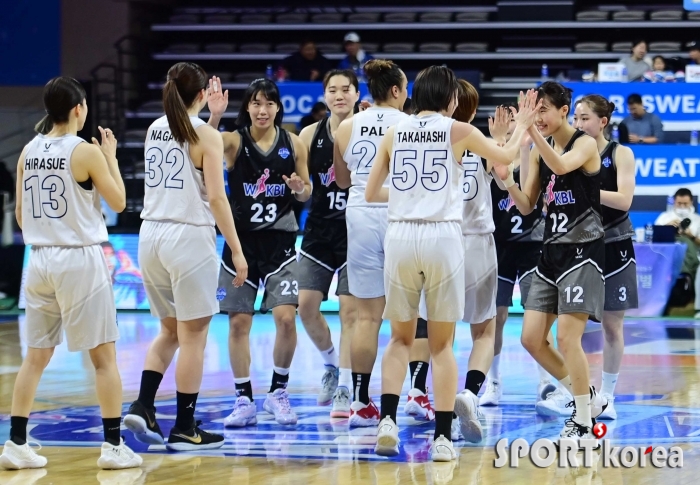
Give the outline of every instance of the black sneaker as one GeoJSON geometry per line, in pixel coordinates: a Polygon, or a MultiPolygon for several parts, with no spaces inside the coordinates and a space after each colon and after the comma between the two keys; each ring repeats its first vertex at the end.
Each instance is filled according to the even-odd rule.
{"type": "Polygon", "coordinates": [[[223,446],[224,442],[224,437],[220,435],[207,432],[198,427],[203,423],[198,420],[190,430],[182,431],[175,427],[172,428],[166,446],[170,451],[194,451],[200,449],[217,449],[223,446]]]}
{"type": "Polygon", "coordinates": [[[157,445],[162,445],[165,443],[164,436],[155,418],[155,408],[151,409],[146,408],[142,403],[137,400],[132,403],[127,414],[123,420],[125,427],[133,432],[136,439],[143,443],[157,445]]]}

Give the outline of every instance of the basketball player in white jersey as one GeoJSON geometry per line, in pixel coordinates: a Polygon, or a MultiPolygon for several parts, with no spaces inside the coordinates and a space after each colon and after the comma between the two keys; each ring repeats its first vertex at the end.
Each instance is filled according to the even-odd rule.
{"type": "Polygon", "coordinates": [[[46,83],[43,93],[46,115],[36,127],[38,134],[23,150],[17,165],[16,201],[16,217],[26,244],[32,247],[26,282],[26,356],[16,377],[10,419],[10,436],[0,456],[0,468],[10,469],[43,468],[48,460],[36,454],[27,444],[27,425],[39,381],[57,346],[61,344],[65,331],[69,352],[88,351],[95,370],[96,391],[102,417],[104,437],[98,466],[105,469],[133,468],[142,465],[142,459],[126,446],[120,436],[122,396],[122,385],[116,361],[115,342],[119,337],[111,279],[100,244],[109,239],[101,210],[100,195],[116,213],[125,208],[125,190],[116,159],[116,141],[110,129],[100,129],[103,143],[86,144],[76,134],[83,128],[87,114],[86,92],[74,78],[58,77],[46,83]]]}
{"type": "MultiPolygon", "coordinates": [[[[152,315],[161,320],[161,331],[148,349],[138,398],[130,407],[125,423],[139,441],[154,444],[163,444],[163,435],[156,421],[154,401],[159,384],[175,353],[180,348],[175,371],[177,410],[175,426],[170,430],[167,448],[174,451],[186,451],[220,448],[223,444],[223,436],[203,431],[194,417],[196,403],[202,379],[204,351],[210,320],[219,310],[217,287],[219,260],[216,248],[215,223],[233,252],[234,263],[238,272],[234,285],[242,285],[247,272],[247,264],[242,251],[224,188],[222,167],[223,143],[220,133],[198,117],[208,98],[207,75],[199,65],[179,62],[170,68],[163,91],[164,116],[153,122],[148,130],[145,145],[145,192],[139,243],[139,260],[152,315]]],[[[209,82],[212,90],[221,88],[217,78],[209,82]]]]}
{"type": "Polygon", "coordinates": [[[465,316],[466,304],[474,305],[472,301],[465,302],[465,253],[471,265],[486,253],[473,254],[468,247],[469,237],[463,237],[464,189],[465,168],[461,167],[464,152],[473,151],[499,164],[509,165],[519,149],[520,138],[534,119],[535,93],[530,92],[516,117],[517,128],[510,142],[502,149],[470,125],[447,118],[456,109],[458,84],[453,72],[445,67],[432,66],[420,72],[413,86],[412,98],[417,114],[389,129],[381,144],[367,184],[365,198],[372,202],[389,202],[389,226],[385,242],[386,255],[385,278],[387,301],[383,317],[391,320],[392,336],[382,361],[382,405],[375,452],[385,456],[397,455],[399,440],[396,413],[411,346],[414,339],[421,292],[425,293],[429,343],[433,364],[436,428],[430,453],[433,461],[451,461],[457,458],[451,442],[452,415],[455,408],[457,369],[452,347],[456,320],[465,316]],[[381,187],[390,174],[390,188],[381,187]]]}
{"type": "Polygon", "coordinates": [[[390,60],[375,59],[365,63],[364,70],[374,105],[340,124],[335,137],[334,167],[337,185],[341,188],[350,188],[346,212],[346,218],[348,239],[347,260],[349,291],[357,300],[358,313],[351,348],[351,357],[354,397],[350,414],[350,426],[373,426],[379,423],[379,410],[369,397],[369,382],[377,354],[378,336],[385,304],[385,292],[383,276],[384,260],[384,237],[388,223],[387,212],[387,203],[370,203],[365,200],[364,192],[368,177],[381,140],[389,128],[407,117],[401,110],[407,97],[407,80],[402,70],[390,60]]]}

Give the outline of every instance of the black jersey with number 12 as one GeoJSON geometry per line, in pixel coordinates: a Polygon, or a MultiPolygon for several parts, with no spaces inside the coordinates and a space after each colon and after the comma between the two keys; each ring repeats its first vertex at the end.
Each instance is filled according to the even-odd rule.
{"type": "Polygon", "coordinates": [[[249,127],[238,129],[241,139],[239,150],[234,166],[228,173],[229,199],[238,231],[253,231],[271,229],[289,232],[296,232],[298,227],[292,206],[294,195],[283,179],[283,175],[290,177],[295,170],[295,157],[293,143],[287,131],[281,128],[276,128],[276,138],[268,152],[263,152],[251,137],[249,127]]]}
{"type": "Polygon", "coordinates": [[[334,139],[331,134],[329,118],[323,118],[318,124],[311,142],[309,158],[309,171],[313,186],[311,206],[308,217],[315,220],[326,219],[343,220],[345,216],[345,210],[347,203],[348,190],[337,187],[333,162],[334,139]]]}
{"type": "MultiPolygon", "coordinates": [[[[600,172],[590,174],[579,168],[563,175],[556,175],[546,164],[540,155],[539,160],[540,183],[547,207],[547,219],[545,224],[544,239],[544,244],[577,244],[589,242],[602,238],[604,234],[601,217],[600,190],[600,172]]],[[[589,136],[578,129],[564,149],[563,153],[570,151],[576,140],[583,136],[589,136]]],[[[553,146],[553,141],[550,137],[549,142],[553,146]]]]}

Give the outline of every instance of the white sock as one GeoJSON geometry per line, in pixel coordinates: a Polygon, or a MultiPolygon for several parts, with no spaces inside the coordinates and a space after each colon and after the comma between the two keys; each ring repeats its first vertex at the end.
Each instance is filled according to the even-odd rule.
{"type": "Polygon", "coordinates": [[[575,421],[580,424],[587,427],[591,428],[592,424],[590,404],[590,393],[586,393],[585,395],[578,396],[574,396],[574,398],[576,409],[576,414],[575,421]]]}
{"type": "Polygon", "coordinates": [[[290,370],[291,369],[287,368],[273,367],[274,372],[275,372],[280,375],[285,376],[289,374],[290,370]]]}
{"type": "Polygon", "coordinates": [[[492,364],[488,372],[488,380],[493,381],[500,381],[500,372],[499,368],[500,360],[500,354],[496,354],[493,359],[492,364]]]}
{"type": "Polygon", "coordinates": [[[250,381],[250,377],[243,377],[241,378],[234,378],[234,383],[237,384],[243,384],[250,381]]]}
{"type": "Polygon", "coordinates": [[[321,352],[322,357],[325,365],[330,366],[337,368],[339,367],[339,358],[338,354],[335,350],[334,345],[330,348],[321,352]]]}
{"type": "Polygon", "coordinates": [[[549,373],[539,364],[537,364],[537,366],[539,374],[540,381],[544,381],[551,382],[551,377],[549,373]]]}
{"type": "Polygon", "coordinates": [[[346,368],[339,368],[339,379],[338,386],[347,388],[348,390],[352,390],[353,386],[352,375],[352,369],[346,368]]]}
{"type": "Polygon", "coordinates": [[[613,374],[602,372],[602,379],[601,394],[613,395],[615,389],[619,374],[613,374]]]}
{"type": "Polygon", "coordinates": [[[573,390],[571,381],[570,376],[567,375],[566,377],[558,381],[561,385],[560,387],[567,392],[571,396],[573,396],[573,390]]]}

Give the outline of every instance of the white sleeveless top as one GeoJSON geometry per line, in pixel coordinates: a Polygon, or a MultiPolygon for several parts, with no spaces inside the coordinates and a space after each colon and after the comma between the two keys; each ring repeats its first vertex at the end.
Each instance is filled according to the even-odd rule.
{"type": "Polygon", "coordinates": [[[438,113],[422,117],[412,116],[396,124],[389,169],[389,178],[390,184],[388,218],[390,222],[412,220],[441,222],[462,220],[462,179],[463,170],[461,164],[455,160],[452,149],[450,131],[454,120],[438,113]]]}
{"type": "Polygon", "coordinates": [[[492,206],[490,186],[493,179],[492,175],[485,170],[485,162],[476,154],[466,151],[462,159],[462,166],[464,170],[463,181],[463,197],[464,203],[462,225],[462,235],[478,235],[491,234],[496,230],[492,214],[492,206]]]}
{"type": "Polygon", "coordinates": [[[56,138],[51,138],[38,134],[28,145],[24,159],[22,186],[22,230],[25,243],[38,246],[70,246],[74,247],[87,246],[101,243],[108,240],[107,230],[102,213],[99,194],[90,181],[90,189],[82,188],[74,178],[71,169],[71,157],[76,146],[84,141],[77,136],[67,135],[56,138]]]}
{"type": "MultiPolygon", "coordinates": [[[[181,145],[172,138],[166,115],[152,123],[148,130],[145,145],[145,186],[144,205],[141,214],[141,219],[156,221],[170,221],[200,226],[214,226],[215,222],[210,207],[202,171],[195,167],[189,154],[189,143],[181,145]]],[[[198,117],[190,116],[190,121],[195,129],[206,123],[198,117]]]]}
{"type": "MultiPolygon", "coordinates": [[[[396,125],[399,121],[409,118],[406,114],[396,109],[380,107],[373,107],[358,113],[352,117],[352,131],[350,139],[343,157],[351,173],[351,185],[349,192],[347,207],[387,207],[386,203],[368,203],[365,199],[365,190],[371,167],[382,139],[390,127],[396,125]]],[[[389,187],[388,180],[384,183],[384,187],[389,187]]]]}

